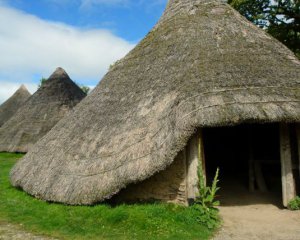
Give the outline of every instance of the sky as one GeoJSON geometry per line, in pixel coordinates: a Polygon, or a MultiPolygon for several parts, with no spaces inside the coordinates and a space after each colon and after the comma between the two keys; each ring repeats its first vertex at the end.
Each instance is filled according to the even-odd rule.
{"type": "Polygon", "coordinates": [[[43,77],[47,79],[58,66],[64,68],[72,79],[80,85],[95,87],[107,71],[110,65],[127,54],[151,29],[159,19],[165,8],[167,0],[0,0],[0,104],[7,100],[23,83],[32,94],[36,91],[39,81],[43,77]]]}

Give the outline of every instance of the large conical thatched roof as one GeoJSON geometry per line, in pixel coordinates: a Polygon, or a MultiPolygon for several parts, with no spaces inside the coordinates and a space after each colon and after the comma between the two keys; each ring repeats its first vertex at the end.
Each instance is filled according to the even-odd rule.
{"type": "Polygon", "coordinates": [[[23,84],[13,95],[0,106],[0,127],[13,116],[16,112],[27,100],[31,95],[28,91],[26,87],[23,84]]]}
{"type": "Polygon", "coordinates": [[[220,1],[188,0],[171,0],[168,5],[163,17],[150,33],[123,59],[115,64],[92,93],[78,105],[72,113],[52,129],[13,169],[11,173],[12,184],[41,199],[72,204],[91,204],[109,198],[130,183],[141,181],[170,165],[179,151],[183,149],[195,128],[199,127],[232,125],[247,122],[300,122],[300,63],[291,51],[260,29],[254,26],[228,5],[220,1]]]}
{"type": "Polygon", "coordinates": [[[0,152],[6,151],[9,152],[26,152],[40,139],[64,116],[79,102],[86,96],[79,87],[73,82],[62,68],[57,68],[56,70],[49,78],[28,100],[16,113],[15,115],[0,128],[0,152]]]}

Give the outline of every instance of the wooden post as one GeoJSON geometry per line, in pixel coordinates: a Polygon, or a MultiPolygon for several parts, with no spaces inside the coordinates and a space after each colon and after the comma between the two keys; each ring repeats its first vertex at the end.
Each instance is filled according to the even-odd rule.
{"type": "Polygon", "coordinates": [[[194,201],[197,196],[198,190],[198,167],[200,166],[204,167],[204,160],[201,156],[204,156],[204,152],[202,135],[201,131],[198,131],[189,141],[186,149],[187,165],[187,182],[186,180],[187,186],[187,194],[188,202],[191,203],[194,201]],[[199,152],[200,150],[200,154],[201,158],[203,159],[199,159],[199,152]]]}
{"type": "Polygon", "coordinates": [[[185,176],[184,174],[184,178],[185,184],[184,182],[185,188],[185,194],[184,205],[188,206],[189,205],[188,200],[188,188],[187,190],[188,182],[188,171],[187,166],[188,168],[187,163],[187,148],[186,146],[184,150],[182,150],[182,157],[184,172],[185,176]]]}
{"type": "Polygon", "coordinates": [[[297,141],[298,157],[298,163],[299,177],[300,179],[300,124],[297,124],[296,127],[296,133],[297,141]]]}
{"type": "Polygon", "coordinates": [[[250,192],[254,192],[255,190],[255,184],[256,182],[259,190],[259,191],[263,192],[267,192],[267,188],[265,180],[263,174],[261,166],[261,161],[256,159],[254,159],[253,148],[253,142],[252,129],[249,128],[248,131],[248,149],[249,157],[248,161],[249,171],[249,188],[250,192]]]}
{"type": "Polygon", "coordinates": [[[263,174],[261,166],[261,162],[259,160],[255,160],[257,161],[254,161],[254,165],[255,177],[258,187],[259,191],[263,192],[267,192],[267,188],[265,180],[263,174]]]}
{"type": "Polygon", "coordinates": [[[280,149],[281,161],[282,183],[283,204],[286,208],[289,202],[289,201],[296,197],[296,191],[295,182],[292,169],[291,143],[290,138],[289,128],[288,124],[281,124],[280,127],[280,149]]]}
{"type": "Polygon", "coordinates": [[[203,175],[205,180],[205,186],[207,182],[206,169],[205,155],[204,151],[203,134],[202,129],[199,129],[198,134],[198,158],[199,158],[200,155],[200,159],[198,159],[199,162],[199,164],[202,168],[203,175]]]}

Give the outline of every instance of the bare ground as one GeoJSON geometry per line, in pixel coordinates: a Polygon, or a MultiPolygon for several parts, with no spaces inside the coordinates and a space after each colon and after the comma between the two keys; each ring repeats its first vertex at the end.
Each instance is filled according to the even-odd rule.
{"type": "Polygon", "coordinates": [[[220,208],[224,223],[222,228],[214,240],[241,240],[245,239],[250,240],[260,240],[264,239],[277,240],[300,240],[300,212],[292,212],[288,210],[282,210],[271,204],[258,204],[260,205],[222,207],[220,208]]]}
{"type": "Polygon", "coordinates": [[[293,240],[300,240],[300,211],[290,211],[282,207],[281,200],[281,194],[261,193],[256,192],[252,193],[241,189],[239,185],[231,188],[221,200],[223,204],[220,208],[220,212],[223,219],[223,225],[221,229],[214,239],[215,240],[293,240]]]}

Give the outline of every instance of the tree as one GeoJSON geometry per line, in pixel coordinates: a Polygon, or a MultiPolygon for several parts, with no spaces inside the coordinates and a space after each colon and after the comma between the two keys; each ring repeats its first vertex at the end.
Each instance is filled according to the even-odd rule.
{"type": "Polygon", "coordinates": [[[80,84],[77,82],[74,83],[78,86],[79,86],[80,89],[87,95],[90,91],[90,87],[86,86],[82,84],[80,84]]]}
{"type": "Polygon", "coordinates": [[[80,87],[82,91],[86,94],[88,94],[90,90],[91,89],[87,86],[81,85],[80,87]]]}
{"type": "Polygon", "coordinates": [[[249,20],[260,27],[266,30],[267,32],[287,46],[289,48],[300,58],[300,0],[228,0],[228,3],[232,5],[236,9],[249,20]]]}
{"type": "Polygon", "coordinates": [[[47,80],[47,79],[43,77],[44,78],[40,79],[40,84],[39,82],[38,88],[40,88],[47,80]]]}

